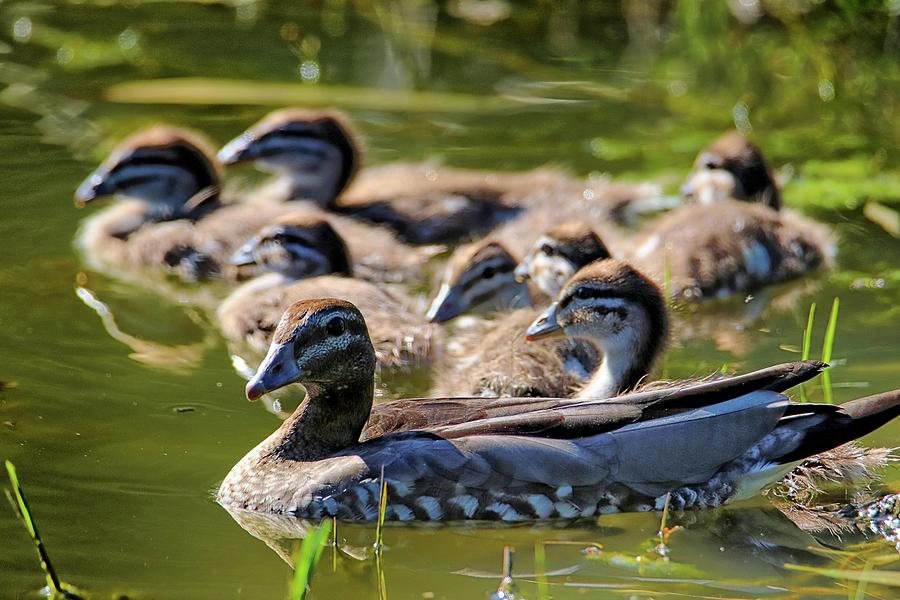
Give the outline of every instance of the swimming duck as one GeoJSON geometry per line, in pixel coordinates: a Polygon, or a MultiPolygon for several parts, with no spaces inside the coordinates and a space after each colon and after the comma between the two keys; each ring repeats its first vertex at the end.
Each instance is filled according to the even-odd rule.
{"type": "Polygon", "coordinates": [[[718,200],[735,199],[750,202],[758,202],[775,210],[780,210],[782,206],[781,195],[771,169],[766,162],[761,150],[737,131],[730,131],[722,135],[701,151],[696,158],[691,173],[683,185],[681,191],[683,196],[701,204],[712,204],[718,200]]]}
{"type": "Polygon", "coordinates": [[[597,260],[581,269],[567,282],[554,303],[536,318],[526,332],[526,340],[533,341],[562,336],[592,343],[602,352],[604,358],[575,397],[591,399],[611,398],[637,388],[648,376],[654,363],[662,353],[668,337],[668,320],[666,307],[662,292],[657,285],[635,268],[624,262],[612,259],[597,260]]]}
{"type": "Polygon", "coordinates": [[[583,340],[564,337],[533,343],[525,339],[525,332],[538,314],[535,309],[526,308],[516,310],[494,321],[484,321],[456,330],[436,362],[432,395],[440,397],[472,396],[493,397],[568,397],[580,388],[598,365],[600,356],[594,345],[583,340]]]}
{"type": "Polygon", "coordinates": [[[455,337],[439,361],[434,394],[440,396],[482,395],[496,396],[570,397],[583,388],[580,395],[592,398],[611,397],[635,388],[649,373],[654,362],[661,353],[668,335],[668,321],[662,293],[656,285],[637,270],[620,261],[602,258],[582,269],[572,278],[557,303],[565,328],[550,325],[556,322],[556,308],[546,311],[541,315],[535,310],[523,309],[512,313],[491,324],[487,332],[481,330],[465,331],[455,337]],[[543,323],[544,331],[540,332],[537,323],[543,323]]]}
{"type": "Polygon", "coordinates": [[[561,224],[546,231],[527,252],[514,271],[516,280],[520,282],[531,280],[546,297],[555,298],[568,280],[581,268],[595,261],[610,258],[611,254],[605,243],[591,226],[583,222],[572,221],[561,224]]]}
{"type": "Polygon", "coordinates": [[[521,262],[517,262],[506,241],[499,241],[495,235],[457,249],[446,266],[439,290],[431,304],[428,315],[433,322],[444,322],[462,314],[486,315],[508,309],[545,304],[555,298],[562,285],[581,267],[594,261],[610,257],[610,252],[598,234],[587,224],[579,222],[563,222],[539,236],[521,262]]]}
{"type": "Polygon", "coordinates": [[[515,274],[517,261],[502,243],[489,238],[458,248],[451,256],[445,268],[440,287],[427,312],[429,320],[436,323],[446,322],[463,313],[469,313],[484,316],[498,311],[532,306],[532,294],[527,284],[517,281],[515,274]]]}
{"type": "Polygon", "coordinates": [[[694,171],[684,188],[689,200],[697,201],[674,210],[648,225],[626,254],[627,258],[661,281],[669,274],[671,295],[684,300],[699,300],[726,296],[797,278],[817,268],[831,265],[836,251],[833,235],[827,227],[793,212],[780,209],[780,195],[759,150],[737,133],[731,133],[715,142],[698,156],[694,171]]]}
{"type": "Polygon", "coordinates": [[[298,301],[283,314],[264,362],[245,390],[250,400],[296,381],[306,387],[306,398],[288,420],[235,465],[218,489],[217,500],[229,508],[285,514],[314,519],[329,517],[371,521],[378,518],[381,474],[387,487],[386,520],[494,519],[508,521],[589,516],[605,512],[660,509],[668,496],[676,509],[712,507],[757,493],[804,458],[866,434],[894,418],[900,411],[900,389],[841,405],[793,404],[780,392],[817,374],[823,365],[807,362],[735,378],[623,396],[616,401],[464,398],[406,401],[373,405],[375,354],[362,313],[349,302],[333,299],[298,301]]]}
{"type": "Polygon", "coordinates": [[[518,217],[536,205],[552,205],[558,209],[560,202],[583,198],[607,216],[621,212],[621,206],[632,198],[659,194],[657,186],[619,184],[603,181],[586,183],[550,169],[540,169],[529,173],[503,174],[444,168],[432,163],[393,164],[362,170],[350,185],[360,161],[359,144],[344,115],[335,111],[314,111],[299,109],[283,109],[270,114],[224,147],[218,156],[225,165],[253,162],[261,169],[279,174],[274,187],[283,188],[273,194],[313,200],[321,207],[338,213],[391,227],[404,241],[419,244],[460,242],[479,237],[502,223],[518,217]]]}
{"type": "Polygon", "coordinates": [[[80,185],[75,194],[76,203],[83,205],[105,196],[119,196],[123,200],[87,220],[79,235],[79,244],[89,259],[101,267],[145,267],[170,270],[187,279],[196,279],[218,273],[221,265],[235,249],[236,240],[243,240],[265,223],[276,217],[281,210],[275,205],[252,205],[221,201],[219,190],[221,169],[208,142],[197,134],[174,127],[157,126],[137,133],[120,144],[101,165],[80,185]]]}
{"type": "Polygon", "coordinates": [[[353,264],[345,242],[327,220],[295,214],[279,223],[266,227],[241,248],[232,259],[236,266],[266,273],[243,284],[221,303],[217,311],[220,328],[225,337],[234,342],[245,343],[254,351],[265,353],[277,324],[285,310],[296,301],[326,294],[352,301],[366,316],[375,345],[378,363],[382,368],[425,364],[431,360],[434,331],[414,305],[413,301],[400,291],[353,278],[353,264]]]}

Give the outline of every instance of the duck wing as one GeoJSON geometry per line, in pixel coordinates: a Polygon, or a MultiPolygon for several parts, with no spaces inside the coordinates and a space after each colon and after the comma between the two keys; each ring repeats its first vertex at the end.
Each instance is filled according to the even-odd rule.
{"type": "Polygon", "coordinates": [[[651,507],[660,493],[686,485],[707,482],[723,465],[737,458],[772,431],[785,411],[789,401],[774,391],[758,391],[724,402],[672,416],[613,428],[605,422],[591,435],[575,438],[479,433],[451,437],[427,431],[403,432],[372,440],[340,453],[339,460],[346,462],[348,480],[332,480],[332,488],[313,503],[307,516],[320,517],[330,513],[347,518],[369,518],[379,503],[372,487],[383,471],[388,490],[388,519],[429,519],[464,518],[517,520],[522,519],[585,516],[608,507],[612,510],[632,510],[651,507]]]}
{"type": "Polygon", "coordinates": [[[777,365],[736,377],[674,385],[621,396],[614,401],[580,400],[553,398],[459,398],[403,400],[376,405],[360,438],[364,441],[401,431],[424,430],[450,437],[492,433],[576,437],[598,432],[604,427],[609,430],[635,422],[669,415],[735,398],[755,390],[782,392],[817,375],[826,365],[817,361],[800,361],[777,365]]]}

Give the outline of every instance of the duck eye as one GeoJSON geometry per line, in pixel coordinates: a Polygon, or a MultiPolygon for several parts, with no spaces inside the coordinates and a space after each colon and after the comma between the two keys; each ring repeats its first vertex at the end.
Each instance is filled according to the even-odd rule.
{"type": "Polygon", "coordinates": [[[482,272],[482,277],[485,279],[491,279],[496,273],[496,269],[490,266],[485,268],[482,272]]]}
{"type": "Polygon", "coordinates": [[[545,243],[541,245],[540,250],[543,253],[549,256],[555,255],[554,254],[554,248],[548,244],[545,243]]]}
{"type": "Polygon", "coordinates": [[[345,323],[343,318],[339,317],[334,317],[328,321],[326,325],[326,332],[331,336],[335,337],[339,336],[343,334],[345,330],[345,323]]]}
{"type": "Polygon", "coordinates": [[[718,169],[720,167],[719,166],[716,162],[708,161],[705,164],[705,168],[712,170],[718,169]]]}
{"type": "Polygon", "coordinates": [[[584,288],[578,288],[575,293],[575,296],[580,299],[586,299],[590,297],[590,291],[584,288]]]}

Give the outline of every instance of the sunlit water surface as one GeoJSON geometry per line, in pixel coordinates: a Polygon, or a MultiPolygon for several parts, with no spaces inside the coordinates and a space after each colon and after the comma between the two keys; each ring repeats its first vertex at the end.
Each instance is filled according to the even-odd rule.
{"type": "MultiPolygon", "coordinates": [[[[0,119],[0,237],[3,249],[0,269],[0,455],[16,463],[52,557],[65,579],[101,598],[119,593],[138,598],[278,598],[286,593],[290,570],[275,551],[250,535],[211,499],[219,480],[243,454],[277,425],[273,416],[242,398],[242,381],[231,369],[226,349],[203,314],[86,269],[71,244],[78,224],[89,213],[72,207],[72,190],[118,138],[139,127],[160,120],[192,126],[222,143],[277,104],[270,89],[253,87],[255,81],[294,83],[295,103],[335,103],[349,112],[367,138],[370,162],[438,157],[449,165],[510,170],[557,164],[577,172],[660,180],[672,191],[702,144],[728,127],[752,128],[753,136],[787,177],[786,203],[834,226],[841,238],[838,271],[744,299],[701,307],[721,323],[706,339],[674,342],[663,367],[668,378],[705,374],[724,365],[739,372],[795,358],[810,303],[819,305],[812,354],[818,356],[828,310],[835,296],[841,299],[832,379],[837,402],[900,385],[900,242],[862,214],[867,201],[898,208],[900,119],[897,21],[885,9],[859,14],[817,9],[802,20],[786,12],[744,26],[721,6],[700,12],[693,1],[662,15],[644,2],[625,2],[627,22],[618,6],[541,3],[541,9],[506,4],[454,2],[440,8],[428,2],[324,2],[314,10],[295,8],[303,3],[46,3],[39,1],[0,4],[0,119]],[[171,77],[237,78],[246,98],[239,103],[216,85],[180,82],[175,93],[159,99],[143,86],[110,89],[116,84],[171,77]],[[114,309],[117,340],[74,291],[80,284],[114,309]],[[744,332],[728,328],[729,319],[775,299],[744,332]]],[[[876,538],[813,536],[799,530],[761,500],[750,506],[672,516],[670,523],[685,526],[670,539],[671,563],[638,564],[660,522],[657,514],[608,516],[596,521],[524,527],[388,527],[383,580],[392,598],[484,598],[498,586],[503,546],[515,547],[518,588],[529,598],[538,597],[540,579],[554,598],[595,597],[848,597],[844,582],[784,569],[782,564],[863,567],[822,549],[852,547],[857,556],[890,555],[892,547],[876,538]]],[[[372,527],[338,525],[346,553],[327,549],[313,585],[313,598],[378,597],[376,562],[360,559],[375,538],[372,527]]],[[[25,532],[9,510],[0,509],[0,597],[32,597],[44,582],[25,532]]],[[[422,394],[428,379],[419,375],[388,380],[388,394],[422,394]]],[[[866,438],[869,444],[897,445],[900,421],[866,438]]],[[[900,489],[900,470],[887,472],[885,490],[900,489]]],[[[818,383],[805,390],[812,399],[823,398],[818,383]]],[[[890,597],[890,589],[870,586],[875,597],[890,597]]],[[[280,540],[272,547],[289,553],[291,543],[280,540]]]]}

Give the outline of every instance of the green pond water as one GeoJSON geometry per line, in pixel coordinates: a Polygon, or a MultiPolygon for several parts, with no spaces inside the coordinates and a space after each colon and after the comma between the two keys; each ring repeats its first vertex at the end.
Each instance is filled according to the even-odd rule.
{"type": "MultiPolygon", "coordinates": [[[[674,192],[699,148],[730,126],[748,129],[786,179],[785,203],[833,226],[841,238],[837,270],[766,292],[700,307],[710,333],[673,343],[662,368],[670,379],[708,373],[723,366],[738,372],[797,358],[810,303],[819,306],[811,347],[819,357],[829,307],[836,296],[841,300],[831,377],[835,402],[900,386],[900,241],[888,231],[900,205],[900,40],[896,2],[764,2],[767,13],[741,23],[722,2],[684,2],[659,11],[654,1],[612,3],[400,0],[389,2],[67,2],[0,2],[0,350],[0,456],[15,462],[52,558],[63,577],[96,598],[285,598],[291,570],[273,549],[249,534],[212,500],[212,492],[234,463],[278,424],[260,404],[250,404],[208,317],[161,294],[88,270],[71,244],[80,220],[102,207],[77,211],[70,200],[75,187],[120,137],[159,120],[200,129],[221,144],[269,110],[287,103],[345,108],[366,137],[369,162],[436,157],[453,166],[511,170],[556,163],[582,175],[594,172],[630,179],[654,178],[674,192]],[[117,322],[111,337],[98,316],[75,295],[80,284],[111,308],[117,322]],[[734,321],[749,311],[759,315],[736,330],[734,321]]],[[[763,499],[717,511],[671,515],[670,523],[685,527],[669,539],[671,563],[637,559],[659,527],[658,514],[614,515],[584,522],[511,527],[387,527],[382,561],[385,590],[390,598],[485,598],[497,588],[504,545],[515,547],[517,584],[526,598],[664,598],[853,598],[857,584],[784,568],[783,564],[862,569],[867,557],[888,557],[876,568],[896,569],[894,548],[876,537],[812,535],[797,529],[763,499]]],[[[378,598],[376,561],[351,558],[374,541],[373,527],[338,525],[341,554],[327,547],[312,587],[312,598],[378,598]]],[[[25,531],[9,509],[0,508],[0,598],[34,598],[44,581],[25,531]]],[[[388,379],[388,394],[422,394],[428,378],[419,374],[388,379]]],[[[900,421],[865,438],[867,444],[898,445],[900,421]]],[[[875,598],[896,597],[898,589],[871,584],[864,592],[875,598]]],[[[900,491],[900,468],[885,473],[884,491],[900,491]]],[[[805,386],[807,397],[820,401],[825,393],[820,382],[805,386]]],[[[271,544],[290,553],[289,540],[271,544]]]]}

